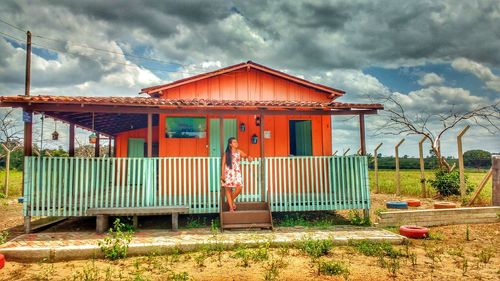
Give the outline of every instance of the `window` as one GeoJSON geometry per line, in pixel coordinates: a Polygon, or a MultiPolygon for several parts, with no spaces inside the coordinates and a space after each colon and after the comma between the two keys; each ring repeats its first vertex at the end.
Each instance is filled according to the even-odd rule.
{"type": "Polygon", "coordinates": [[[166,117],[166,121],[165,136],[167,138],[206,138],[206,118],[202,117],[166,117]]]}
{"type": "Polygon", "coordinates": [[[312,156],[312,128],[310,120],[290,120],[289,122],[290,154],[296,156],[312,156]]]}

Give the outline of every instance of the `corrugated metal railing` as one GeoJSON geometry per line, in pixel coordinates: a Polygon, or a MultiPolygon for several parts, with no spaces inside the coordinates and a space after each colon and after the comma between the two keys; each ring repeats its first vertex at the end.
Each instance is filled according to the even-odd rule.
{"type": "MultiPolygon", "coordinates": [[[[88,208],[163,206],[189,206],[189,213],[217,213],[219,209],[220,171],[221,165],[219,157],[172,157],[150,158],[87,158],[65,157],[25,157],[24,214],[34,216],[85,216],[88,208]]],[[[363,156],[317,156],[312,157],[265,157],[266,177],[266,186],[262,197],[261,178],[261,160],[257,159],[250,163],[242,162],[244,189],[237,201],[258,201],[269,198],[273,211],[292,211],[358,209],[370,208],[367,166],[367,159],[363,156]]]]}

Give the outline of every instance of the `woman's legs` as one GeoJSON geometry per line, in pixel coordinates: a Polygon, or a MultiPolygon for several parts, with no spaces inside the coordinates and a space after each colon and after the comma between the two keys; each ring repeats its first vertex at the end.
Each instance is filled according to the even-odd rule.
{"type": "Polygon", "coordinates": [[[242,190],[242,186],[240,185],[235,187],[235,191],[232,193],[232,197],[233,203],[233,205],[236,198],[240,193],[241,195],[242,190]]]}
{"type": "Polygon", "coordinates": [[[231,212],[235,211],[234,210],[234,205],[232,196],[231,187],[224,187],[225,189],[226,196],[230,211],[231,212]]]}

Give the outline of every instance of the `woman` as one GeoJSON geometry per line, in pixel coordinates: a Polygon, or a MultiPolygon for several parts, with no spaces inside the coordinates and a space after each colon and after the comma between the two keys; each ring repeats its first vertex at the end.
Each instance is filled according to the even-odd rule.
{"type": "Polygon", "coordinates": [[[238,149],[238,141],[233,136],[228,139],[227,147],[223,155],[222,160],[222,170],[221,179],[222,185],[225,190],[226,196],[229,206],[230,212],[234,212],[236,210],[236,206],[234,202],[237,196],[241,193],[242,189],[242,178],[240,166],[240,160],[243,158],[248,158],[249,161],[252,161],[250,157],[242,151],[238,149]],[[232,190],[234,187],[234,193],[232,190]]]}

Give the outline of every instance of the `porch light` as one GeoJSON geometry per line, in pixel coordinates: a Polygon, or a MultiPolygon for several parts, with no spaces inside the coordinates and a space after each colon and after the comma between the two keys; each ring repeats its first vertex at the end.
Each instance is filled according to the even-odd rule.
{"type": "Polygon", "coordinates": [[[258,116],[256,117],[255,118],[256,126],[260,126],[261,125],[261,121],[259,116],[258,116]]]}
{"type": "Polygon", "coordinates": [[[58,140],[59,134],[57,131],[54,131],[52,134],[52,140],[58,140]]]}
{"type": "Polygon", "coordinates": [[[241,123],[240,126],[240,130],[241,132],[245,132],[246,131],[246,127],[245,123],[241,123]]]}
{"type": "Polygon", "coordinates": [[[54,131],[52,134],[52,140],[58,140],[59,134],[57,131],[57,123],[58,122],[54,121],[55,130],[54,131]]]}
{"type": "Polygon", "coordinates": [[[89,143],[94,144],[96,144],[97,140],[97,135],[94,133],[92,133],[89,137],[89,143]]]}
{"type": "Polygon", "coordinates": [[[255,134],[253,134],[251,138],[251,143],[253,144],[257,144],[258,142],[258,136],[255,134]]]}

